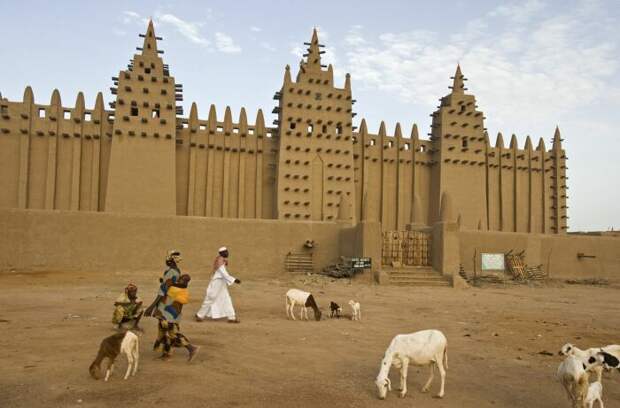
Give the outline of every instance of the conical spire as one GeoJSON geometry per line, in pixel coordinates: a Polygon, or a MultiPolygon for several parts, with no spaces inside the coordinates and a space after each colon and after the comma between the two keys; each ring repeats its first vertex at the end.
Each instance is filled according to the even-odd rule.
{"type": "Polygon", "coordinates": [[[553,140],[553,149],[556,150],[560,150],[562,149],[561,144],[561,136],[560,131],[558,126],[556,126],[556,127],[553,140]]]}
{"type": "Polygon", "coordinates": [[[536,149],[538,151],[546,152],[546,147],[543,138],[540,138],[539,143],[536,149]]]}
{"type": "Polygon", "coordinates": [[[453,84],[451,88],[453,94],[463,94],[465,89],[464,82],[465,79],[462,73],[461,74],[460,64],[458,64],[456,70],[455,75],[451,78],[453,78],[453,84]]]}
{"type": "Polygon", "coordinates": [[[533,148],[530,136],[528,135],[526,138],[525,146],[525,150],[529,150],[529,151],[533,150],[533,148]]]}
{"type": "Polygon", "coordinates": [[[367,132],[367,124],[365,119],[362,119],[360,124],[359,133],[362,134],[366,134],[367,132]]]}
{"type": "Polygon", "coordinates": [[[153,21],[149,19],[149,23],[147,29],[147,30],[144,36],[144,40],[142,50],[142,55],[146,55],[157,56],[157,43],[154,28],[153,21]]]}
{"type": "MultiPolygon", "coordinates": [[[[345,82],[344,89],[348,92],[350,93],[351,91],[351,81],[350,74],[348,73],[346,73],[345,78],[345,82]]],[[[330,65],[331,67],[331,64],[330,65]]]]}
{"type": "Polygon", "coordinates": [[[94,112],[99,112],[97,113],[103,114],[104,108],[104,103],[103,96],[102,92],[98,92],[96,99],[94,110],[94,112]]]}
{"type": "Polygon", "coordinates": [[[82,92],[79,92],[76,98],[75,107],[75,108],[72,113],[72,118],[82,118],[85,108],[85,103],[84,96],[82,92]]]}
{"type": "Polygon", "coordinates": [[[29,86],[28,85],[25,89],[23,97],[23,102],[26,103],[33,104],[34,102],[34,96],[32,88],[29,86]]]}
{"type": "Polygon", "coordinates": [[[196,131],[197,130],[199,125],[198,122],[198,117],[197,106],[196,102],[193,102],[190,109],[189,122],[189,126],[192,131],[196,131]]]}
{"type": "Polygon", "coordinates": [[[58,89],[54,89],[54,90],[51,97],[50,105],[55,106],[62,106],[60,94],[58,89]]]}
{"type": "Polygon", "coordinates": [[[312,68],[320,70],[321,66],[321,54],[319,45],[318,36],[316,28],[314,27],[311,41],[307,50],[309,52],[306,54],[307,58],[304,66],[307,68],[312,68]]]}
{"type": "Polygon", "coordinates": [[[512,134],[511,140],[510,143],[510,148],[512,149],[516,149],[518,148],[518,144],[517,139],[515,134],[512,134]]]}
{"type": "Polygon", "coordinates": [[[288,84],[292,82],[290,69],[290,65],[287,64],[285,68],[284,80],[284,84],[288,84]]]}
{"type": "Polygon", "coordinates": [[[417,124],[414,123],[412,127],[411,135],[411,139],[415,141],[417,141],[419,140],[419,136],[417,124]]]}
{"type": "Polygon", "coordinates": [[[503,148],[504,146],[503,136],[501,132],[499,132],[497,136],[495,147],[499,147],[503,148]]]}

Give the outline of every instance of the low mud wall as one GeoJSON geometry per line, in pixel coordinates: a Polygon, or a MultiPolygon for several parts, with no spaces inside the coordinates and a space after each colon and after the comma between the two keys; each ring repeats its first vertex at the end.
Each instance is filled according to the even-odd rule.
{"type": "Polygon", "coordinates": [[[160,272],[164,265],[164,257],[168,249],[179,249],[184,259],[184,272],[210,270],[218,248],[226,245],[231,251],[230,271],[244,277],[276,275],[283,272],[285,256],[289,251],[302,252],[305,240],[312,239],[316,245],[314,249],[314,267],[316,271],[337,260],[340,254],[340,233],[342,226],[336,223],[320,222],[282,222],[275,220],[253,220],[174,216],[149,216],[86,212],[31,210],[0,210],[0,271],[76,271],[109,272],[135,270],[152,270],[160,272]]]}

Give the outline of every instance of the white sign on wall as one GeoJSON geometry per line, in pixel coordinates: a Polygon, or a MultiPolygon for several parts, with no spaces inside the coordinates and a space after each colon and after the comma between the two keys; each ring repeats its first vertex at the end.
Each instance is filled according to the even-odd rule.
{"type": "Polygon", "coordinates": [[[504,271],[505,269],[505,262],[503,253],[481,253],[481,268],[484,272],[485,270],[504,271]]]}

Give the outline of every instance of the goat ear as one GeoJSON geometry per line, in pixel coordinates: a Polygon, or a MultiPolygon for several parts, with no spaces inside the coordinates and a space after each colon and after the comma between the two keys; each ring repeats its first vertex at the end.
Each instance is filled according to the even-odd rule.
{"type": "Polygon", "coordinates": [[[603,355],[605,364],[611,367],[618,368],[620,367],[620,360],[613,355],[603,351],[602,354],[603,355]]]}

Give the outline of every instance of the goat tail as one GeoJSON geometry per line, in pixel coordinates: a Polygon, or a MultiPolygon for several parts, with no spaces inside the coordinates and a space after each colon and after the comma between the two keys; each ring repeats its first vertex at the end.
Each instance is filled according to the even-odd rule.
{"type": "Polygon", "coordinates": [[[448,349],[447,343],[446,343],[443,354],[444,366],[447,371],[448,368],[448,354],[447,347],[448,349]]]}

